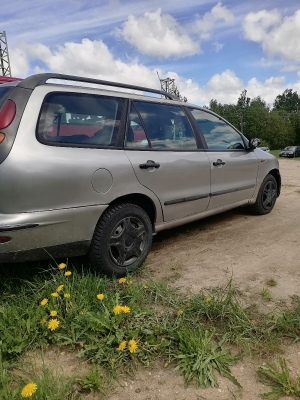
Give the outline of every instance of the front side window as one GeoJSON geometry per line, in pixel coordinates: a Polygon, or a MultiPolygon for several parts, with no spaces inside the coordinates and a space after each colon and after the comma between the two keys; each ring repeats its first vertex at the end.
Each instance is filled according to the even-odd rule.
{"type": "Polygon", "coordinates": [[[123,104],[123,100],[118,98],[103,96],[87,95],[68,93],[51,93],[45,99],[43,103],[39,119],[37,133],[38,138],[42,143],[53,144],[71,144],[75,145],[105,147],[110,146],[116,146],[123,104]]]}
{"type": "Polygon", "coordinates": [[[159,150],[193,150],[197,149],[196,141],[191,127],[188,120],[181,107],[163,104],[155,103],[140,102],[136,101],[134,105],[140,116],[142,121],[140,122],[144,128],[134,130],[135,125],[133,125],[138,123],[137,118],[137,114],[134,108],[132,106],[129,121],[129,126],[127,134],[127,146],[130,142],[128,138],[132,133],[130,127],[135,131],[133,141],[135,147],[148,147],[159,150]]]}
{"type": "Polygon", "coordinates": [[[231,149],[241,150],[246,149],[242,138],[237,131],[228,124],[216,116],[208,112],[202,110],[196,109],[189,109],[196,120],[199,127],[205,139],[207,146],[209,150],[233,150],[231,149]]]}

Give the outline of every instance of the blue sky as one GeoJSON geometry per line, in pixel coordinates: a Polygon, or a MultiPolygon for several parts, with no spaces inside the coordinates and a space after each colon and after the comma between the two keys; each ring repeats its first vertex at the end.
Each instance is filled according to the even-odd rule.
{"type": "Polygon", "coordinates": [[[98,78],[159,88],[158,72],[161,78],[174,78],[181,93],[191,102],[203,105],[214,99],[222,103],[235,103],[242,90],[247,89],[249,98],[260,96],[271,106],[275,98],[287,88],[300,92],[300,2],[296,0],[243,1],[237,0],[225,0],[221,2],[208,0],[62,0],[13,0],[0,0],[0,32],[6,31],[12,71],[13,76],[24,77],[37,72],[50,71],[98,78]]]}

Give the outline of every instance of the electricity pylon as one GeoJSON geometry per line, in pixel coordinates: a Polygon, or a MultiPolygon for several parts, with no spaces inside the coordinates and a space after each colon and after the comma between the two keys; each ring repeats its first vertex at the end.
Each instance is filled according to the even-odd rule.
{"type": "Polygon", "coordinates": [[[5,32],[0,32],[0,75],[7,76],[11,76],[11,72],[9,56],[7,43],[6,32],[4,31],[5,32]]]}

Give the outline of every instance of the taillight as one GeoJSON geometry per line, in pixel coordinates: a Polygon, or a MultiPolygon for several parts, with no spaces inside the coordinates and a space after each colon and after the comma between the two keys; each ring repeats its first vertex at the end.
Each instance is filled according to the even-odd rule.
{"type": "Polygon", "coordinates": [[[11,241],[12,239],[11,237],[7,236],[0,236],[0,244],[6,243],[11,241]]]}
{"type": "Polygon", "coordinates": [[[0,129],[4,129],[8,127],[12,122],[16,114],[16,107],[15,103],[11,100],[7,100],[6,102],[0,111],[0,129]]]}

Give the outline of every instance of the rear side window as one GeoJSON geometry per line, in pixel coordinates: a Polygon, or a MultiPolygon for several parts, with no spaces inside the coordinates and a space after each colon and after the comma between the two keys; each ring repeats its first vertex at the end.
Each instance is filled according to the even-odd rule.
{"type": "Polygon", "coordinates": [[[0,108],[1,108],[5,101],[8,96],[9,93],[13,90],[14,86],[4,86],[0,85],[0,108]]]}
{"type": "Polygon", "coordinates": [[[146,132],[141,129],[134,129],[136,124],[139,122],[136,118],[137,115],[132,107],[129,120],[134,135],[130,141],[130,129],[127,133],[127,147],[148,147],[159,150],[197,150],[197,144],[193,132],[188,120],[181,107],[169,105],[143,102],[134,102],[135,107],[141,117],[142,122],[146,132]]]}
{"type": "Polygon", "coordinates": [[[45,144],[58,145],[70,145],[86,147],[112,147],[116,146],[123,106],[123,99],[113,97],[81,94],[65,93],[51,93],[44,100],[40,114],[38,125],[37,134],[38,140],[45,144]]]}

